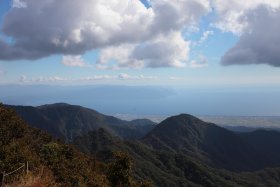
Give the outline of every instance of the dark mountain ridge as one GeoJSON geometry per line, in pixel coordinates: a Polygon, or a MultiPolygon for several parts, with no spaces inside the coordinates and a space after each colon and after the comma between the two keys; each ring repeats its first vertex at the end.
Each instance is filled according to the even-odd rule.
{"type": "Polygon", "coordinates": [[[45,105],[37,107],[25,106],[15,106],[7,105],[5,106],[15,110],[26,122],[35,127],[45,130],[54,136],[65,140],[68,142],[72,141],[76,136],[80,136],[85,134],[90,131],[96,130],[100,128],[104,128],[112,134],[124,138],[139,138],[145,135],[149,131],[157,124],[149,120],[139,120],[129,121],[121,120],[112,116],[108,116],[100,113],[94,110],[75,105],[71,105],[64,103],[58,103],[54,104],[45,105]]]}
{"type": "MultiPolygon", "coordinates": [[[[214,167],[227,169],[236,171],[253,170],[269,167],[275,164],[275,162],[271,162],[269,158],[264,153],[257,149],[237,134],[211,123],[207,123],[193,116],[185,114],[179,115],[168,118],[159,124],[142,139],[143,142],[155,149],[160,150],[164,150],[176,152],[181,152],[189,155],[195,158],[198,158],[202,161],[214,167]]],[[[278,160],[277,167],[280,163],[278,160]]]]}

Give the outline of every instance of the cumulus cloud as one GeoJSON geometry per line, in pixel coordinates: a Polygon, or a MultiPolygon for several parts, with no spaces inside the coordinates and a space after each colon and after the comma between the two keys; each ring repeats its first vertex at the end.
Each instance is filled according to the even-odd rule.
{"type": "Polygon", "coordinates": [[[62,1],[58,0],[20,0],[27,5],[21,8],[13,8],[8,12],[3,21],[2,30],[6,36],[13,37],[14,43],[1,42],[2,47],[4,47],[6,53],[0,53],[0,57],[7,60],[24,59],[36,59],[54,54],[79,55],[89,50],[96,49],[108,45],[116,45],[121,43],[138,41],[147,38],[146,30],[153,17],[153,11],[147,8],[139,1],[126,1],[120,1],[110,0],[106,1],[86,0],[78,3],[71,0],[66,0],[62,1]],[[136,36],[137,32],[143,33],[136,36]]]}
{"type": "Polygon", "coordinates": [[[123,67],[140,68],[144,67],[144,65],[143,63],[130,58],[132,52],[136,45],[130,44],[125,44],[115,47],[109,47],[102,49],[100,53],[100,57],[98,61],[97,62],[96,67],[99,69],[118,69],[123,67]]]}
{"type": "Polygon", "coordinates": [[[77,67],[87,67],[89,66],[84,60],[81,55],[71,56],[73,55],[66,55],[68,56],[63,56],[62,59],[61,63],[66,66],[77,67]]]}
{"type": "Polygon", "coordinates": [[[280,31],[280,26],[279,22],[280,18],[280,8],[274,8],[267,6],[259,6],[258,8],[250,10],[246,14],[242,19],[246,20],[247,23],[246,28],[244,28],[239,40],[236,45],[232,48],[222,57],[221,62],[223,65],[244,64],[268,64],[272,66],[280,67],[280,39],[279,35],[280,31]]]}
{"type": "Polygon", "coordinates": [[[249,22],[249,20],[245,19],[248,13],[249,12],[261,6],[266,6],[271,8],[272,9],[276,9],[280,7],[280,1],[278,0],[252,0],[248,1],[232,0],[213,0],[212,2],[212,6],[214,7],[217,14],[217,21],[213,24],[217,27],[223,31],[228,32],[232,32],[238,35],[241,35],[248,26],[249,22]]]}
{"type": "Polygon", "coordinates": [[[199,18],[208,13],[211,9],[210,4],[208,0],[182,0],[178,1],[158,0],[149,0],[150,8],[147,8],[141,1],[135,0],[120,1],[112,0],[101,1],[91,0],[85,0],[78,3],[71,0],[13,0],[13,7],[5,16],[1,29],[5,35],[12,38],[12,42],[0,40],[0,59],[5,60],[32,59],[37,59],[55,54],[71,55],[74,56],[81,55],[88,51],[98,49],[104,49],[98,64],[100,68],[108,66],[106,59],[121,59],[114,65],[117,67],[154,67],[171,66],[182,67],[188,56],[188,42],[181,36],[181,32],[188,26],[198,22],[199,18]],[[124,53],[120,57],[116,57],[114,51],[120,51],[124,53]],[[157,55],[162,55],[160,60],[154,60],[157,55]],[[155,53],[154,57],[149,51],[152,49],[155,53]],[[170,49],[169,45],[174,46],[176,49],[170,49]],[[163,50],[168,52],[162,53],[163,50]]]}
{"type": "Polygon", "coordinates": [[[127,67],[136,68],[151,67],[149,68],[166,67],[184,67],[188,59],[189,49],[189,42],[184,40],[181,36],[181,33],[173,32],[168,35],[159,37],[153,40],[143,43],[136,45],[126,45],[114,47],[107,48],[101,51],[100,59],[97,64],[97,67],[105,69],[112,68],[127,67]],[[116,61],[117,65],[112,65],[109,61],[116,61]]]}
{"type": "Polygon", "coordinates": [[[187,64],[185,64],[188,59],[189,49],[189,42],[186,41],[182,38],[180,33],[175,32],[167,36],[159,38],[153,41],[148,42],[141,45],[136,46],[132,52],[131,57],[131,58],[141,62],[145,63],[145,66],[154,68],[161,67],[169,67],[167,66],[174,67],[183,67],[187,64]]]}
{"type": "MultiPolygon", "coordinates": [[[[265,63],[275,66],[279,66],[279,48],[278,25],[280,0],[252,0],[248,1],[232,0],[180,0],[176,1],[164,0],[127,0],[120,1],[114,0],[99,1],[95,0],[85,0],[78,3],[72,0],[12,0],[12,7],[4,17],[0,30],[6,37],[0,38],[0,60],[17,60],[26,59],[33,60],[61,53],[64,57],[61,63],[65,65],[83,67],[88,65],[81,57],[85,52],[100,49],[100,56],[95,67],[102,69],[136,68],[181,67],[186,66],[190,51],[190,42],[181,34],[197,27],[200,18],[214,10],[217,18],[213,25],[225,32],[231,32],[241,37],[240,41],[224,55],[221,61],[223,65],[236,64],[256,64],[265,63]]],[[[204,32],[200,40],[196,44],[203,43],[214,32],[209,30],[204,32]]],[[[190,64],[200,64],[194,61],[190,64]]]]}

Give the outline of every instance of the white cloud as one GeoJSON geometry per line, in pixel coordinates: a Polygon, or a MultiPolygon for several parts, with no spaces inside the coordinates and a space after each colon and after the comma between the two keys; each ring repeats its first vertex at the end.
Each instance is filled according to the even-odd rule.
{"type": "Polygon", "coordinates": [[[66,66],[77,67],[84,67],[89,66],[84,60],[82,57],[83,56],[77,55],[78,56],[66,55],[68,56],[63,56],[62,59],[61,63],[66,66]]]}
{"type": "Polygon", "coordinates": [[[206,30],[208,31],[204,31],[202,34],[201,38],[197,41],[192,42],[192,45],[195,46],[200,45],[207,41],[210,36],[213,35],[214,35],[214,31],[210,30],[206,30]]]}
{"type": "Polygon", "coordinates": [[[210,30],[205,31],[202,35],[202,36],[198,42],[200,44],[205,42],[210,36],[214,34],[214,31],[210,30]]]}
{"type": "Polygon", "coordinates": [[[18,81],[22,83],[27,82],[27,77],[25,75],[21,75],[18,81]]]}
{"type": "Polygon", "coordinates": [[[121,73],[123,74],[119,74],[118,78],[121,79],[129,79],[131,77],[127,74],[121,73]]]}
{"type": "Polygon", "coordinates": [[[15,8],[26,8],[27,7],[27,3],[25,1],[21,0],[13,0],[12,3],[12,7],[15,8]]]}
{"type": "MultiPolygon", "coordinates": [[[[280,4],[280,0],[252,0],[248,1],[232,0],[180,0],[176,1],[164,0],[149,0],[150,8],[146,8],[139,0],[128,0],[124,1],[112,0],[85,0],[77,2],[72,0],[12,0],[12,7],[5,16],[0,29],[3,35],[12,38],[12,43],[0,38],[0,60],[13,60],[26,59],[33,60],[57,54],[65,55],[61,63],[66,65],[83,67],[87,65],[81,57],[86,51],[101,49],[101,54],[97,64],[98,68],[107,69],[134,68],[185,67],[188,60],[190,43],[181,34],[198,27],[200,18],[213,10],[218,19],[212,24],[224,32],[231,32],[241,37],[237,45],[225,54],[222,60],[222,64],[232,64],[265,63],[275,66],[279,66],[278,48],[279,44],[279,30],[277,26],[279,21],[278,15],[280,4]],[[259,8],[264,6],[267,7],[267,14],[259,8]],[[269,30],[269,35],[266,29],[271,27],[275,28],[269,30]]],[[[204,33],[198,43],[203,43],[214,32],[209,30],[204,33]]],[[[191,62],[191,64],[198,64],[198,62],[191,62]]]]}
{"type": "Polygon", "coordinates": [[[190,63],[190,67],[193,68],[203,68],[208,66],[208,60],[205,56],[201,55],[199,55],[198,60],[192,60],[190,63]]]}
{"type": "Polygon", "coordinates": [[[280,36],[279,38],[280,26],[279,22],[280,18],[280,0],[252,0],[248,1],[232,0],[213,0],[212,5],[215,9],[218,19],[213,25],[226,32],[231,32],[239,36],[239,41],[229,50],[225,53],[221,60],[222,65],[247,64],[268,64],[272,66],[280,67],[280,50],[278,46],[280,46],[280,36]]]}
{"type": "Polygon", "coordinates": [[[23,75],[20,77],[18,81],[21,83],[26,83],[30,84],[35,83],[59,83],[64,82],[62,83],[73,82],[89,82],[110,80],[111,81],[115,80],[116,81],[125,81],[123,80],[130,81],[128,80],[135,81],[141,81],[152,80],[156,80],[160,79],[156,76],[135,75],[130,75],[125,73],[122,73],[118,75],[97,75],[85,77],[75,78],[70,78],[58,76],[54,76],[46,77],[41,76],[36,78],[27,78],[27,76],[23,75]]]}
{"type": "Polygon", "coordinates": [[[123,80],[156,80],[159,78],[156,76],[147,76],[141,75],[137,76],[133,76],[123,73],[122,73],[118,75],[118,79],[123,80]]]}
{"type": "Polygon", "coordinates": [[[48,81],[51,82],[55,82],[66,81],[70,79],[59,77],[60,76],[55,76],[54,77],[50,77],[46,80],[48,81]]]}
{"type": "Polygon", "coordinates": [[[200,31],[200,29],[198,25],[192,25],[188,26],[188,27],[184,29],[182,33],[184,34],[182,35],[188,36],[193,35],[191,34],[196,33],[200,31]]]}
{"type": "Polygon", "coordinates": [[[150,67],[154,68],[161,67],[183,67],[187,64],[185,64],[188,59],[189,51],[189,42],[184,40],[181,35],[181,34],[177,32],[173,32],[168,35],[162,36],[154,40],[141,45],[136,46],[132,52],[132,54],[131,58],[144,63],[146,67],[150,67]]]}
{"type": "Polygon", "coordinates": [[[36,83],[51,82],[56,82],[69,81],[72,79],[64,78],[63,78],[59,76],[44,77],[42,76],[35,78],[27,78],[27,76],[23,75],[19,78],[19,82],[22,83],[36,83]]]}
{"type": "Polygon", "coordinates": [[[97,64],[97,67],[106,69],[111,68],[140,68],[147,67],[151,68],[164,67],[185,67],[188,59],[190,42],[186,41],[182,38],[181,34],[177,32],[174,32],[164,36],[160,36],[150,41],[136,45],[125,45],[114,47],[107,48],[101,51],[100,59],[97,64]],[[118,63],[112,66],[109,62],[114,60],[118,63]]]}
{"type": "Polygon", "coordinates": [[[246,18],[247,13],[259,7],[260,6],[267,6],[273,9],[276,9],[280,7],[280,1],[278,0],[251,0],[247,1],[233,0],[213,0],[212,5],[215,9],[216,12],[218,16],[218,20],[216,21],[215,25],[223,31],[228,32],[232,32],[240,36],[249,25],[248,21],[246,18]]]}
{"type": "Polygon", "coordinates": [[[128,8],[127,1],[121,1],[111,0],[105,1],[85,0],[78,3],[71,0],[25,0],[27,6],[23,9],[11,9],[4,18],[2,29],[7,36],[12,37],[15,43],[11,44],[2,41],[2,47],[6,51],[0,54],[0,58],[8,60],[21,59],[36,59],[54,54],[75,55],[80,55],[89,50],[95,49],[106,46],[115,45],[128,42],[136,42],[144,40],[151,34],[146,32],[148,27],[154,16],[153,11],[147,8],[139,1],[130,1],[128,8]]]}
{"type": "Polygon", "coordinates": [[[115,79],[116,76],[108,75],[94,75],[96,76],[83,77],[78,79],[78,81],[89,81],[104,80],[110,80],[115,79]]]}
{"type": "Polygon", "coordinates": [[[137,61],[131,58],[132,51],[133,51],[136,45],[129,44],[125,44],[120,46],[114,47],[108,47],[101,50],[100,57],[97,63],[96,67],[100,69],[110,69],[129,68],[140,68],[144,67],[144,63],[140,61],[137,61]]]}
{"type": "Polygon", "coordinates": [[[88,51],[96,49],[104,49],[98,64],[99,67],[108,68],[108,64],[106,59],[115,59],[120,60],[115,66],[110,68],[131,67],[182,67],[188,59],[188,41],[185,41],[181,34],[184,29],[189,26],[194,25],[199,21],[200,17],[207,14],[211,9],[210,4],[208,0],[182,0],[178,1],[160,0],[150,0],[151,8],[146,8],[139,0],[127,1],[108,0],[104,1],[86,0],[77,2],[70,0],[16,0],[17,3],[21,2],[27,5],[24,9],[15,8],[10,10],[5,17],[1,28],[5,35],[13,38],[14,43],[8,43],[0,39],[0,59],[5,60],[30,59],[30,60],[37,59],[51,55],[56,54],[70,55],[74,56],[81,55],[88,51]],[[116,56],[112,50],[123,52],[120,56],[116,56]],[[162,55],[160,60],[155,60],[156,55],[162,55]],[[152,49],[155,53],[155,56],[148,52],[152,49]],[[172,50],[168,45],[175,47],[172,50]]]}
{"type": "Polygon", "coordinates": [[[247,64],[268,64],[276,67],[280,67],[280,39],[279,35],[280,31],[280,26],[279,22],[280,18],[280,8],[276,9],[266,6],[261,6],[248,12],[247,12],[243,19],[247,20],[247,27],[242,34],[239,40],[235,46],[226,52],[226,54],[222,57],[221,62],[224,65],[229,65],[240,64],[238,65],[247,64]]]}

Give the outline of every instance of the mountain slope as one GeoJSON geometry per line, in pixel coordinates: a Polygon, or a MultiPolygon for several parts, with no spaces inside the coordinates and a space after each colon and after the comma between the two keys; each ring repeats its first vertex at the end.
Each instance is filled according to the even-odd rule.
{"type": "Polygon", "coordinates": [[[253,187],[280,186],[280,169],[267,169],[262,171],[237,173],[224,170],[215,169],[207,165],[199,160],[182,153],[162,150],[158,149],[155,150],[139,141],[125,140],[119,139],[110,135],[105,129],[99,129],[99,130],[91,132],[82,137],[79,137],[74,141],[75,145],[83,151],[95,155],[99,158],[106,161],[110,160],[113,151],[120,151],[128,153],[133,158],[134,162],[133,170],[135,179],[150,179],[158,186],[165,187],[174,186],[209,187],[215,187],[219,186],[228,187],[253,187]]]}
{"type": "Polygon", "coordinates": [[[73,146],[61,142],[52,138],[52,136],[40,130],[30,126],[23,121],[12,109],[6,108],[0,104],[0,173],[7,173],[7,171],[13,171],[27,161],[29,164],[29,173],[19,172],[9,176],[5,176],[5,186],[22,186],[61,186],[66,187],[70,186],[77,187],[113,187],[117,186],[134,187],[153,187],[150,183],[141,179],[136,181],[131,175],[132,161],[127,153],[115,152],[109,161],[105,162],[98,160],[95,156],[86,154],[79,151],[73,146]]]}
{"type": "Polygon", "coordinates": [[[45,130],[51,134],[56,137],[62,138],[69,142],[73,140],[74,137],[83,135],[90,131],[96,130],[100,128],[105,128],[112,134],[126,138],[139,138],[143,136],[151,130],[156,124],[148,120],[126,121],[110,116],[104,115],[98,112],[91,109],[86,108],[79,106],[71,105],[63,103],[57,103],[57,104],[38,106],[40,107],[20,106],[6,106],[13,109],[26,121],[26,122],[35,127],[45,130]]]}
{"type": "MultiPolygon", "coordinates": [[[[98,161],[94,157],[90,157],[78,151],[71,146],[63,144],[55,140],[49,135],[42,131],[31,127],[26,124],[12,110],[7,109],[0,105],[0,173],[7,171],[12,171],[19,167],[22,163],[29,162],[29,168],[31,172],[41,168],[49,170],[53,173],[56,182],[61,186],[77,186],[77,184],[83,184],[86,186],[109,186],[109,184],[105,174],[100,171],[104,170],[105,165],[98,161]]],[[[6,178],[4,182],[10,182],[11,178],[6,178]]]]}
{"type": "MultiPolygon", "coordinates": [[[[203,164],[199,163],[187,156],[182,154],[176,154],[164,151],[153,150],[141,142],[129,140],[129,141],[122,140],[112,136],[104,129],[99,129],[99,130],[91,132],[82,137],[79,137],[74,141],[75,145],[83,151],[95,155],[99,158],[106,161],[111,159],[112,152],[117,151],[127,152],[134,160],[134,165],[133,169],[135,178],[142,179],[151,179],[158,186],[214,186],[235,186],[229,184],[225,178],[216,173],[212,173],[212,169],[203,164]]],[[[236,185],[239,183],[232,183],[236,185]]]]}
{"type": "Polygon", "coordinates": [[[240,133],[239,136],[242,137],[243,140],[247,142],[253,147],[267,157],[271,163],[272,166],[279,165],[280,151],[280,132],[276,131],[268,130],[257,130],[250,133],[240,133]]]}
{"type": "Polygon", "coordinates": [[[159,124],[146,136],[143,138],[143,142],[152,147],[159,150],[163,149],[168,151],[177,152],[181,152],[189,155],[215,167],[241,171],[244,170],[251,170],[260,169],[265,166],[264,160],[266,160],[263,155],[259,155],[257,150],[233,132],[227,130],[214,124],[204,122],[193,116],[185,114],[179,115],[168,118],[159,124]]]}

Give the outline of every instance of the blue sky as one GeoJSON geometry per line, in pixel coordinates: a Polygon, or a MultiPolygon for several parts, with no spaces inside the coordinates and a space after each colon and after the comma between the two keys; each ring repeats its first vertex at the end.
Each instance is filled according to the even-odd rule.
{"type": "MultiPolygon", "coordinates": [[[[261,93],[265,89],[274,98],[272,103],[279,106],[280,102],[277,97],[278,91],[274,91],[280,86],[280,59],[277,47],[280,43],[278,34],[279,28],[274,22],[280,15],[279,11],[280,3],[272,0],[268,1],[256,0],[241,4],[236,0],[227,2],[219,0],[211,2],[207,0],[183,0],[176,2],[170,2],[163,0],[146,2],[130,1],[119,3],[112,1],[97,3],[92,0],[85,1],[76,6],[69,0],[61,2],[57,1],[47,2],[39,4],[31,0],[1,0],[0,8],[0,85],[56,85],[60,86],[99,85],[114,85],[166,87],[178,90],[195,90],[204,89],[205,97],[215,89],[225,90],[221,96],[222,103],[228,94],[241,93],[248,93],[248,90],[261,93]],[[265,30],[265,27],[276,27],[271,30],[265,30]],[[166,19],[166,12],[170,13],[166,19]],[[257,20],[260,15],[263,19],[257,20]],[[264,28],[260,27],[263,23],[264,28]]],[[[257,97],[255,101],[267,98],[267,93],[261,98],[257,97]]],[[[228,110],[228,114],[235,113],[228,110]]],[[[255,112],[247,112],[253,115],[255,112]]]]}

